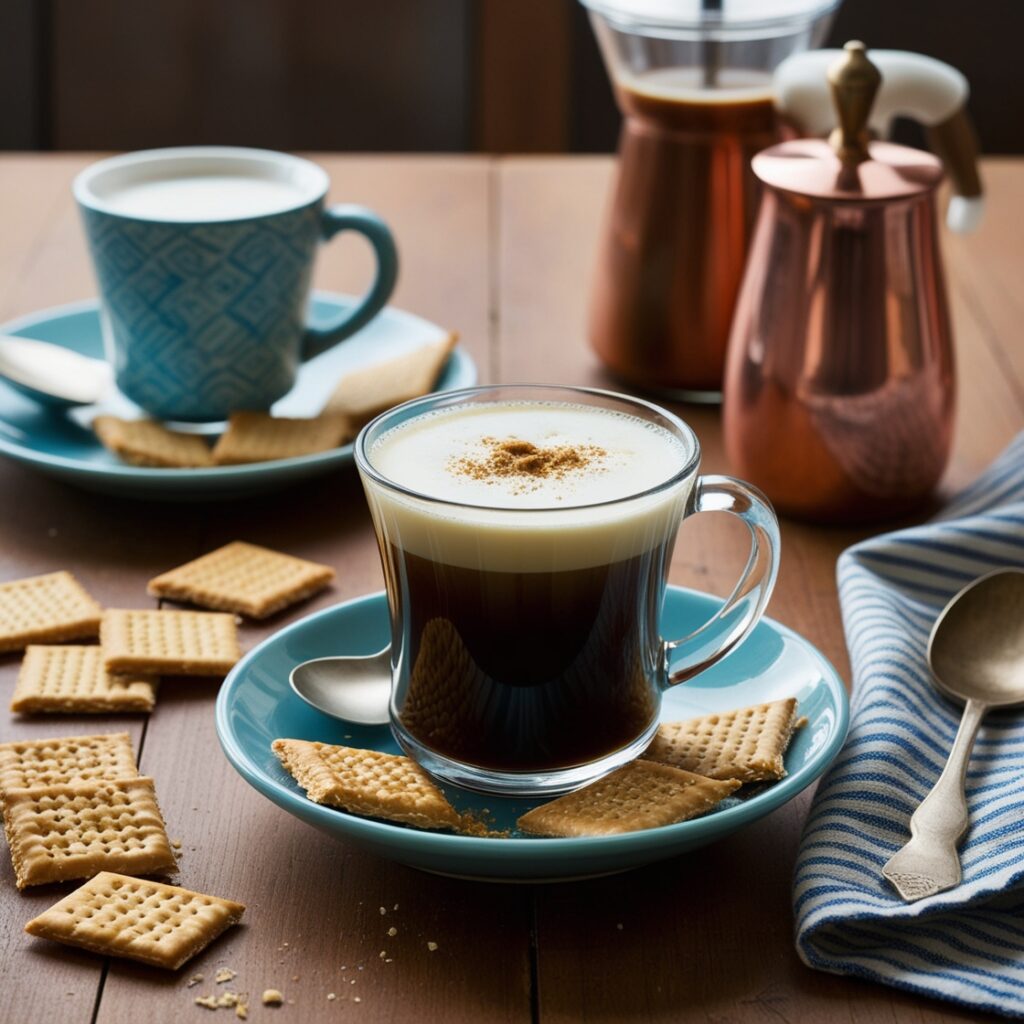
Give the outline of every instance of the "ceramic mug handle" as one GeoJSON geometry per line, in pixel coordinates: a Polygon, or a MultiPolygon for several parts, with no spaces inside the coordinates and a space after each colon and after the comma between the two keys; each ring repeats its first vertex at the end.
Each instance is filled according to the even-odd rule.
{"type": "Polygon", "coordinates": [[[373,247],[377,262],[376,276],[372,285],[360,302],[331,325],[321,328],[307,327],[304,335],[301,356],[304,361],[322,353],[353,334],[368,323],[386,304],[394,288],[398,273],[398,256],[393,236],[384,221],[376,214],[367,208],[354,205],[337,205],[324,210],[322,214],[323,241],[327,241],[342,231],[354,231],[365,236],[373,247]]]}
{"type": "Polygon", "coordinates": [[[684,682],[716,663],[744,640],[760,619],[770,596],[777,576],[780,545],[778,521],[767,498],[753,486],[726,476],[710,475],[698,478],[687,514],[709,511],[725,511],[737,516],[745,523],[751,534],[751,552],[739,582],[721,609],[706,623],[684,638],[664,643],[668,686],[684,682]]]}

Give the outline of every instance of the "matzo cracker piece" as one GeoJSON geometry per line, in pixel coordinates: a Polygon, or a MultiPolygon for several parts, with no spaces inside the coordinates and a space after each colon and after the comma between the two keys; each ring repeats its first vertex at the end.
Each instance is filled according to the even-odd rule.
{"type": "Polygon", "coordinates": [[[737,779],[743,782],[781,779],[785,774],[783,757],[795,728],[797,702],[795,697],[710,715],[686,721],[662,724],[643,756],[647,759],[673,765],[713,779],[737,779]]]}
{"type": "Polygon", "coordinates": [[[171,468],[209,467],[213,465],[213,457],[209,446],[202,436],[172,431],[154,420],[125,420],[111,416],[103,415],[95,418],[91,426],[102,444],[130,464],[146,467],[171,468]]]}
{"type": "Polygon", "coordinates": [[[264,618],[323,589],[335,578],[332,568],[255,545],[236,541],[156,577],[148,583],[148,592],[152,595],[195,604],[205,607],[244,614],[257,619],[264,618]]]}
{"type": "Polygon", "coordinates": [[[213,447],[213,458],[216,464],[237,464],[262,462],[296,457],[331,450],[352,439],[357,432],[347,416],[335,413],[324,413],[314,418],[290,418],[274,417],[264,412],[237,412],[230,415],[228,428],[213,447]]]}
{"type": "Polygon", "coordinates": [[[13,712],[26,714],[45,713],[149,712],[154,707],[156,678],[137,674],[125,676],[112,675],[103,668],[101,647],[72,645],[54,646],[32,645],[26,649],[13,694],[10,707],[13,712]]]}
{"type": "Polygon", "coordinates": [[[61,571],[0,584],[0,652],[19,650],[31,643],[41,643],[97,637],[102,608],[69,572],[61,571]]]}
{"type": "Polygon", "coordinates": [[[177,866],[156,801],[152,779],[142,776],[135,778],[5,790],[3,797],[4,824],[18,888],[77,878],[87,878],[103,870],[127,871],[144,874],[172,872],[177,866]]]}
{"type": "Polygon", "coordinates": [[[271,748],[313,802],[335,806],[355,814],[392,820],[426,829],[453,828],[459,824],[459,817],[441,792],[412,759],[373,751],[292,739],[277,739],[271,748]]]}
{"type": "Polygon", "coordinates": [[[361,426],[378,414],[394,406],[429,393],[433,388],[442,369],[457,341],[457,334],[451,333],[446,337],[421,345],[412,351],[382,362],[349,372],[342,377],[326,403],[324,411],[342,413],[351,419],[354,424],[361,426]]]}
{"type": "Polygon", "coordinates": [[[0,743],[0,804],[7,790],[71,784],[81,782],[135,778],[138,774],[129,734],[121,732],[0,743]]]}
{"type": "Polygon", "coordinates": [[[100,635],[105,670],[112,673],[145,672],[180,675],[225,675],[241,656],[234,617],[230,614],[209,612],[153,610],[118,610],[107,610],[102,619],[100,635]]]}
{"type": "Polygon", "coordinates": [[[89,950],[99,954],[128,958],[159,967],[176,970],[207,946],[224,931],[239,921],[245,909],[243,904],[162,883],[142,880],[113,872],[102,872],[24,926],[29,934],[89,950]]]}
{"type": "Polygon", "coordinates": [[[616,834],[672,824],[700,816],[708,811],[741,785],[735,780],[712,780],[669,766],[637,759],[594,783],[531,810],[518,819],[518,827],[523,831],[543,836],[568,837],[616,834]]]}

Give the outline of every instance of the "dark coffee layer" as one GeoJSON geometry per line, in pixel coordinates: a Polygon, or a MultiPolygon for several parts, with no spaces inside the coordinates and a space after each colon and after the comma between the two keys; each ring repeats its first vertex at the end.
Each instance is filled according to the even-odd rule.
{"type": "Polygon", "coordinates": [[[495,771],[533,771],[557,769],[596,760],[634,741],[655,719],[661,654],[658,621],[666,567],[672,544],[672,540],[622,561],[559,572],[493,572],[437,563],[390,545],[386,553],[392,593],[402,605],[394,611],[396,621],[405,625],[400,641],[402,664],[396,697],[401,723],[418,742],[444,756],[495,771]]]}

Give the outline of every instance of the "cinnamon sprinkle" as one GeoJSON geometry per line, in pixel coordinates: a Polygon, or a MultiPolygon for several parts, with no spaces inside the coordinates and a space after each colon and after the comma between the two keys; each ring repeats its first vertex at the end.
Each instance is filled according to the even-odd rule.
{"type": "Polygon", "coordinates": [[[489,451],[484,458],[461,457],[450,461],[449,468],[452,472],[490,483],[499,479],[515,478],[526,482],[549,478],[562,479],[572,472],[582,470],[608,456],[606,450],[596,445],[565,444],[542,447],[518,438],[499,439],[485,436],[481,442],[489,451]]]}

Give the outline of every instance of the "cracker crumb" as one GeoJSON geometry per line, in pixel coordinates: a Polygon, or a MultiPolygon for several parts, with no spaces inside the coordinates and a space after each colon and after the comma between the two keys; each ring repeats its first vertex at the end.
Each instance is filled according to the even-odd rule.
{"type": "Polygon", "coordinates": [[[396,927],[390,926],[387,932],[388,936],[393,937],[397,935],[398,931],[396,927]]]}
{"type": "Polygon", "coordinates": [[[293,975],[292,977],[292,981],[297,982],[301,979],[299,975],[293,975]]]}
{"type": "Polygon", "coordinates": [[[177,850],[182,848],[182,839],[175,838],[170,841],[172,847],[177,850]]]}
{"type": "Polygon", "coordinates": [[[236,972],[228,968],[221,968],[216,972],[215,979],[215,983],[222,984],[233,980],[236,976],[236,972]]]}
{"type": "Polygon", "coordinates": [[[239,1001],[235,1007],[236,1016],[238,1019],[245,1020],[248,1018],[248,1008],[246,1002],[239,1001]]]}
{"type": "Polygon", "coordinates": [[[284,998],[281,992],[276,989],[266,989],[262,994],[261,1001],[264,1005],[273,1006],[279,1006],[283,1004],[284,998]]]}
{"type": "Polygon", "coordinates": [[[393,909],[393,910],[397,911],[399,908],[399,904],[397,903],[395,903],[393,909]]]}
{"type": "Polygon", "coordinates": [[[197,996],[194,1000],[194,1004],[213,1010],[218,1008],[217,998],[213,996],[197,996]]]}
{"type": "Polygon", "coordinates": [[[438,944],[433,941],[428,941],[426,944],[429,951],[433,952],[438,949],[438,944]]]}
{"type": "Polygon", "coordinates": [[[333,1001],[337,998],[335,993],[333,992],[329,992],[326,997],[328,1001],[333,1001]]]}
{"type": "Polygon", "coordinates": [[[379,958],[383,960],[386,956],[386,952],[385,950],[381,950],[379,954],[379,958]]]}
{"type": "Polygon", "coordinates": [[[202,973],[198,973],[189,978],[186,984],[186,987],[190,988],[200,983],[204,980],[204,976],[202,973]]]}
{"type": "Polygon", "coordinates": [[[380,906],[379,908],[379,912],[381,916],[382,916],[386,915],[387,911],[385,907],[384,906],[380,906]]]}
{"type": "Polygon", "coordinates": [[[355,996],[353,1000],[354,1002],[359,1003],[361,1002],[361,997],[357,996],[355,996]]]}

